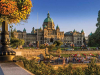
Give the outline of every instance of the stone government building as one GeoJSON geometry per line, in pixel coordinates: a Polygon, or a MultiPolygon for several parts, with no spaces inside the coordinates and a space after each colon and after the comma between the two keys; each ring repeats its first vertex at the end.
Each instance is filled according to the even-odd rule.
{"type": "Polygon", "coordinates": [[[40,45],[41,44],[44,44],[46,41],[48,44],[52,44],[54,41],[58,40],[61,40],[63,43],[63,45],[67,45],[67,46],[71,44],[75,44],[73,45],[78,46],[85,44],[83,43],[83,39],[85,36],[84,37],[85,34],[83,30],[80,32],[78,32],[74,29],[73,33],[72,31],[66,32],[64,35],[64,31],[60,31],[60,27],[57,25],[55,30],[55,25],[53,21],[50,17],[50,15],[48,11],[47,17],[44,21],[42,27],[43,25],[43,30],[41,27],[38,29],[34,29],[34,26],[32,29],[31,33],[27,33],[25,28],[24,27],[23,31],[18,30],[14,29],[14,36],[15,34],[16,38],[23,39],[25,40],[25,44],[27,45],[31,44],[36,45],[36,41],[38,40],[40,45]]]}

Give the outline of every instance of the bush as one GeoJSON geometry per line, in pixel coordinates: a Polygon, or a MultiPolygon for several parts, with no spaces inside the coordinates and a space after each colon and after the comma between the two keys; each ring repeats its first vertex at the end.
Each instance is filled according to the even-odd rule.
{"type": "Polygon", "coordinates": [[[53,45],[49,45],[48,48],[48,50],[51,51],[55,48],[55,45],[51,44],[53,45]]]}
{"type": "Polygon", "coordinates": [[[41,44],[40,47],[40,49],[43,49],[47,47],[43,44],[41,44]]]}
{"type": "Polygon", "coordinates": [[[61,49],[57,49],[57,53],[61,53],[61,49]]]}
{"type": "Polygon", "coordinates": [[[46,66],[42,61],[39,65],[37,62],[38,61],[32,60],[26,60],[26,59],[22,57],[18,57],[17,56],[18,60],[22,60],[25,68],[31,72],[36,75],[100,75],[100,66],[97,66],[95,62],[95,59],[93,59],[92,58],[91,63],[89,63],[87,68],[82,69],[81,67],[75,68],[73,68],[71,63],[70,62],[68,67],[61,67],[63,68],[60,67],[56,70],[55,71],[50,63],[49,62],[46,66]]]}

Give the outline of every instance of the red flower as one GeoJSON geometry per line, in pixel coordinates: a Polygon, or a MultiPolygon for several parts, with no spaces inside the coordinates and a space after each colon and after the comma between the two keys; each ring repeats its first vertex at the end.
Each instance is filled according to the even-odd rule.
{"type": "Polygon", "coordinates": [[[28,9],[27,6],[23,6],[24,9],[25,7],[26,11],[28,9]]]}
{"type": "Polygon", "coordinates": [[[86,56],[86,54],[82,54],[85,56],[86,56]]]}
{"type": "Polygon", "coordinates": [[[89,55],[95,56],[91,53],[89,55]]]}
{"type": "Polygon", "coordinates": [[[77,54],[73,55],[76,56],[77,56],[77,54]]]}

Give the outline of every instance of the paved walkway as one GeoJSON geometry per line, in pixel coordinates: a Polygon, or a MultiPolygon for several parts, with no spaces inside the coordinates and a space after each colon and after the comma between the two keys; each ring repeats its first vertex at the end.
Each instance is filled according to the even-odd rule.
{"type": "Polygon", "coordinates": [[[0,75],[32,75],[26,71],[14,63],[0,63],[0,75]]]}

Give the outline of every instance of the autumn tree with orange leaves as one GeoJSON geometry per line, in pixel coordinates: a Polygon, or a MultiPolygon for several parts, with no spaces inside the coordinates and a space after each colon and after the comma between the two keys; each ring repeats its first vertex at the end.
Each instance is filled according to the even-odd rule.
{"type": "Polygon", "coordinates": [[[15,23],[16,24],[20,22],[22,20],[26,20],[27,19],[29,14],[30,14],[32,6],[32,4],[31,0],[1,0],[0,3],[0,22],[2,22],[6,20],[9,24],[15,23]]]}

